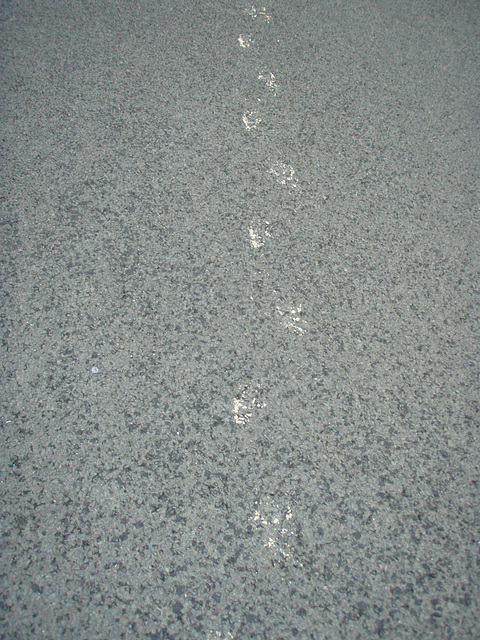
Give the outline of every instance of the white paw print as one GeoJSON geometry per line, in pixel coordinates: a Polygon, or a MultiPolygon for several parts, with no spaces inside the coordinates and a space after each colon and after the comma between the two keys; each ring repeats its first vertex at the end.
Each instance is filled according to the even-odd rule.
{"type": "Polygon", "coordinates": [[[237,425],[244,425],[250,421],[254,410],[263,408],[267,405],[259,401],[256,392],[249,392],[246,387],[241,393],[236,395],[233,401],[233,408],[234,420],[237,425]]]}
{"type": "Polygon", "coordinates": [[[278,88],[278,84],[275,81],[275,77],[273,73],[270,72],[267,76],[260,74],[257,79],[265,81],[266,86],[274,92],[275,96],[278,88]]]}
{"type": "Polygon", "coordinates": [[[244,112],[242,116],[242,120],[245,126],[247,131],[256,128],[258,124],[260,124],[261,120],[258,116],[258,111],[254,110],[255,111],[248,111],[244,112]]]}
{"type": "Polygon", "coordinates": [[[254,40],[251,36],[242,34],[240,34],[238,40],[239,43],[242,48],[249,48],[253,43],[254,45],[254,40]]]}
{"type": "Polygon", "coordinates": [[[284,185],[288,185],[290,188],[295,189],[297,185],[294,181],[294,177],[295,171],[293,167],[284,163],[276,161],[272,164],[269,169],[269,173],[273,175],[276,179],[277,183],[284,185]]]}
{"type": "Polygon", "coordinates": [[[260,535],[263,540],[264,547],[270,549],[275,559],[282,561],[289,562],[297,566],[303,567],[301,563],[295,560],[295,550],[293,544],[296,533],[293,521],[293,514],[290,505],[282,509],[268,498],[266,498],[255,502],[255,508],[254,515],[249,518],[254,528],[260,535]]]}
{"type": "Polygon", "coordinates": [[[282,317],[284,322],[284,326],[288,329],[300,335],[304,334],[305,330],[302,325],[304,325],[307,323],[301,318],[302,312],[302,304],[297,306],[290,306],[289,310],[285,312],[281,307],[277,306],[276,309],[278,314],[282,317]]]}
{"type": "Polygon", "coordinates": [[[252,5],[250,9],[245,9],[245,13],[249,15],[254,18],[259,18],[265,20],[268,24],[271,20],[271,15],[267,14],[266,7],[262,7],[258,9],[253,5],[252,5]]]}
{"type": "Polygon", "coordinates": [[[258,249],[265,245],[265,239],[271,237],[271,235],[268,228],[269,222],[265,220],[265,225],[263,230],[260,230],[256,225],[254,228],[253,224],[249,229],[250,242],[253,248],[258,249]]]}

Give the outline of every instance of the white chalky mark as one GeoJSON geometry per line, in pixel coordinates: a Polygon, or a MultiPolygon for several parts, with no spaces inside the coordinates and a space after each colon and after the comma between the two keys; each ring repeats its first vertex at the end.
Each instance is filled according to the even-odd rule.
{"type": "Polygon", "coordinates": [[[249,15],[254,18],[258,18],[263,19],[268,23],[269,23],[271,19],[271,15],[267,14],[266,9],[266,7],[262,7],[258,10],[254,5],[249,9],[245,9],[245,13],[249,15]]]}
{"type": "Polygon", "coordinates": [[[233,408],[234,420],[237,425],[244,425],[249,422],[255,409],[260,409],[265,407],[266,403],[260,402],[254,394],[248,393],[246,388],[242,393],[234,398],[233,403],[233,408]],[[250,401],[248,398],[250,396],[250,401]]]}
{"type": "Polygon", "coordinates": [[[261,122],[261,118],[258,117],[258,111],[247,111],[243,113],[242,120],[247,130],[255,129],[260,122],[261,122]]]}
{"type": "Polygon", "coordinates": [[[261,240],[259,240],[259,236],[257,234],[254,230],[254,229],[250,228],[249,231],[250,238],[252,246],[257,249],[262,247],[263,245],[264,247],[265,242],[261,240]]]}
{"type": "Polygon", "coordinates": [[[247,412],[248,406],[243,404],[240,400],[235,398],[234,400],[233,407],[234,419],[236,424],[241,425],[246,424],[250,419],[252,415],[251,413],[247,412]]]}
{"type": "Polygon", "coordinates": [[[305,329],[302,328],[301,324],[305,324],[305,321],[301,318],[302,310],[302,306],[300,305],[296,307],[290,307],[288,312],[283,311],[279,306],[275,307],[280,316],[286,316],[284,323],[284,325],[287,329],[291,330],[300,335],[305,334],[305,329]]]}
{"type": "Polygon", "coordinates": [[[251,37],[247,35],[240,34],[238,40],[241,47],[246,48],[250,47],[254,43],[254,39],[251,37]]]}
{"type": "Polygon", "coordinates": [[[270,549],[273,556],[284,561],[293,562],[296,566],[303,567],[303,564],[295,560],[295,550],[288,541],[297,535],[294,528],[284,524],[293,519],[292,509],[288,507],[286,513],[282,510],[268,498],[255,503],[259,507],[249,519],[262,538],[264,547],[270,549]]]}
{"type": "Polygon", "coordinates": [[[268,228],[269,222],[265,220],[265,227],[263,233],[263,238],[260,231],[252,226],[249,229],[250,241],[254,249],[259,249],[265,245],[265,238],[271,237],[268,228]]]}
{"type": "Polygon", "coordinates": [[[296,184],[293,180],[295,171],[292,166],[278,161],[273,163],[269,169],[269,173],[275,176],[277,183],[290,186],[292,189],[296,188],[296,184]]]}
{"type": "Polygon", "coordinates": [[[275,77],[273,73],[269,73],[269,75],[264,77],[261,73],[258,77],[259,80],[261,80],[265,81],[267,87],[271,89],[274,93],[275,96],[278,88],[278,85],[275,81],[275,77]]]}

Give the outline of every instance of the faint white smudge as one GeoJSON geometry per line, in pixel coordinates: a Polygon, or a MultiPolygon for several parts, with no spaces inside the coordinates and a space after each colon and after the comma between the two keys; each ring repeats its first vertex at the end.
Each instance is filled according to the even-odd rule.
{"type": "Polygon", "coordinates": [[[247,423],[250,419],[252,415],[248,410],[248,405],[244,404],[241,399],[234,398],[233,406],[234,420],[237,425],[241,425],[247,423]]]}
{"type": "Polygon", "coordinates": [[[287,185],[294,190],[296,188],[296,184],[293,179],[295,171],[292,166],[278,161],[272,164],[269,169],[269,173],[273,175],[278,183],[283,185],[287,185]]]}
{"type": "Polygon", "coordinates": [[[292,544],[293,538],[297,535],[292,522],[293,516],[292,510],[290,506],[282,509],[267,497],[255,502],[255,508],[254,515],[249,518],[254,528],[259,534],[263,540],[263,546],[270,549],[276,559],[291,563],[302,568],[303,564],[295,560],[295,550],[292,544]]]}
{"type": "Polygon", "coordinates": [[[254,43],[254,39],[250,36],[248,35],[240,34],[238,40],[241,47],[246,48],[250,47],[254,43]]]}
{"type": "Polygon", "coordinates": [[[245,9],[245,13],[249,15],[254,18],[259,18],[265,20],[268,24],[271,20],[271,15],[267,14],[266,7],[262,7],[258,9],[253,5],[252,5],[250,9],[245,9]]]}
{"type": "Polygon", "coordinates": [[[278,88],[278,84],[275,81],[275,77],[273,73],[269,73],[267,77],[261,74],[258,77],[259,80],[261,80],[265,81],[266,86],[274,92],[275,96],[278,88]]]}
{"type": "Polygon", "coordinates": [[[255,129],[260,122],[261,122],[261,118],[258,117],[258,111],[247,111],[243,113],[242,120],[247,130],[255,129]]]}
{"type": "Polygon", "coordinates": [[[262,239],[261,241],[259,236],[254,229],[250,228],[249,230],[250,240],[253,247],[257,249],[262,247],[265,243],[262,239]]]}
{"type": "Polygon", "coordinates": [[[241,393],[236,395],[233,401],[233,408],[234,420],[237,425],[243,425],[249,422],[255,409],[260,409],[266,406],[266,404],[259,401],[256,396],[256,392],[250,392],[246,387],[241,393]]]}
{"type": "Polygon", "coordinates": [[[272,237],[268,229],[269,222],[265,220],[265,226],[262,233],[257,227],[251,226],[249,230],[250,241],[253,248],[258,249],[265,245],[265,239],[268,237],[272,237]]]}
{"type": "Polygon", "coordinates": [[[288,329],[300,335],[305,334],[305,329],[300,325],[304,325],[307,323],[301,318],[302,310],[302,305],[296,306],[291,306],[288,311],[284,311],[281,307],[277,306],[276,308],[277,312],[283,318],[284,322],[284,326],[288,329]]]}

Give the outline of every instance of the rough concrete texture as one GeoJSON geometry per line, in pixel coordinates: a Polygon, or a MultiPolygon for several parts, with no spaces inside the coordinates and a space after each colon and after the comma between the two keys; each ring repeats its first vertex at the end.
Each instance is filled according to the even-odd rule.
{"type": "Polygon", "coordinates": [[[2,133],[2,413],[0,637],[9,639],[156,640],[326,639],[457,640],[480,637],[479,354],[479,110],[480,8],[476,0],[274,0],[264,7],[237,0],[8,0],[1,3],[2,133]]]}

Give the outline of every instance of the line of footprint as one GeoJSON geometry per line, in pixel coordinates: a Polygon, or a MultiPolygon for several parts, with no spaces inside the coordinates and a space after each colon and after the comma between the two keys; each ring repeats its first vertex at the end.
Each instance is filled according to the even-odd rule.
{"type": "MultiPolygon", "coordinates": [[[[305,327],[306,323],[302,316],[302,305],[295,304],[288,307],[284,305],[277,306],[277,312],[280,317],[285,328],[299,335],[305,334],[305,327]]],[[[294,167],[279,160],[274,160],[268,166],[267,171],[277,184],[284,186],[293,191],[297,189],[294,167]]],[[[261,250],[272,237],[270,230],[270,223],[267,219],[260,223],[251,223],[248,230],[250,245],[255,250],[261,250]]],[[[263,119],[261,111],[257,109],[247,109],[242,113],[241,120],[247,132],[261,127],[263,119]]],[[[259,7],[253,5],[244,10],[252,19],[260,20],[268,24],[272,22],[272,16],[267,10],[265,6],[259,7]]],[[[275,97],[279,88],[275,75],[271,72],[257,74],[257,80],[265,85],[268,91],[275,97]]],[[[239,34],[238,41],[240,47],[247,49],[255,46],[255,40],[251,34],[239,34]]]]}
{"type": "MultiPolygon", "coordinates": [[[[291,543],[295,535],[295,528],[292,520],[293,516],[290,506],[272,505],[266,497],[255,502],[255,511],[249,521],[263,539],[264,546],[268,548],[274,560],[289,563],[295,561],[295,553],[291,543]]],[[[232,411],[235,425],[244,426],[254,418],[256,412],[262,410],[266,405],[261,388],[251,388],[248,384],[239,389],[233,401],[232,411]]],[[[302,315],[302,306],[298,304],[277,304],[276,313],[285,330],[301,335],[306,332],[306,323],[302,315]]],[[[297,189],[294,167],[278,160],[273,160],[264,169],[272,177],[274,184],[292,191],[297,189]]],[[[273,235],[270,231],[270,224],[267,219],[262,222],[251,223],[248,229],[248,238],[253,251],[261,251],[267,242],[273,242],[273,235]]],[[[265,124],[260,105],[258,109],[246,109],[241,115],[241,120],[247,132],[251,132],[265,124]]],[[[280,87],[273,72],[259,73],[255,78],[266,86],[267,91],[275,98],[280,87]]],[[[254,20],[261,20],[268,24],[274,19],[266,8],[253,5],[244,11],[254,20]]],[[[239,46],[248,49],[255,47],[255,39],[249,34],[239,34],[238,39],[239,46]]]]}
{"type": "MultiPolygon", "coordinates": [[[[266,405],[258,399],[259,390],[244,388],[239,391],[234,399],[232,411],[234,415],[234,420],[237,425],[243,425],[249,422],[256,410],[266,405]]],[[[303,317],[301,304],[294,304],[286,305],[281,303],[276,306],[276,313],[280,322],[286,330],[302,336],[306,331],[306,322],[303,317]]],[[[275,183],[292,191],[297,188],[294,168],[290,165],[278,160],[274,160],[265,169],[272,177],[275,183]]],[[[254,251],[261,251],[265,244],[272,241],[272,235],[269,221],[265,220],[261,222],[251,222],[248,231],[250,245],[254,251]]],[[[263,116],[260,109],[246,109],[241,115],[241,120],[247,132],[254,130],[262,126],[263,116]]],[[[266,89],[275,97],[279,88],[276,76],[271,72],[257,74],[257,80],[265,85],[266,89]]],[[[274,19],[264,6],[260,7],[252,6],[244,10],[253,20],[260,20],[268,24],[274,19]]],[[[250,34],[241,33],[238,37],[239,46],[245,49],[255,48],[255,38],[250,34]]]]}

